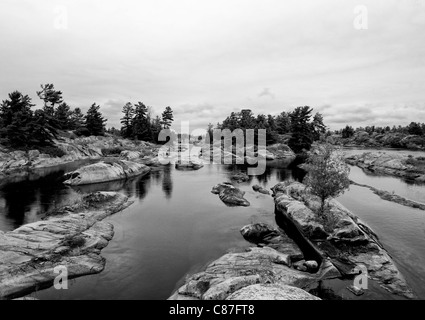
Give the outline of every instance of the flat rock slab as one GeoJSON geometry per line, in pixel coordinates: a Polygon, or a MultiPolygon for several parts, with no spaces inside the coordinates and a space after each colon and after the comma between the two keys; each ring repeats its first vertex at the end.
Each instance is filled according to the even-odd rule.
{"type": "Polygon", "coordinates": [[[321,299],[301,289],[295,287],[277,284],[256,284],[254,285],[248,286],[241,289],[229,296],[226,300],[290,300],[321,300],[321,299]]]}
{"type": "Polygon", "coordinates": [[[79,185],[83,185],[107,182],[117,180],[126,179],[147,173],[151,170],[149,167],[143,164],[129,161],[122,160],[110,163],[101,162],[79,168],[78,170],[65,174],[64,178],[65,178],[64,184],[76,186],[79,185]]]}
{"type": "Polygon", "coordinates": [[[265,246],[259,247],[252,247],[240,252],[227,253],[207,266],[205,270],[186,278],[185,284],[170,297],[171,300],[212,300],[241,299],[273,299],[278,300],[319,299],[302,290],[312,286],[322,280],[338,278],[342,276],[329,260],[323,259],[316,273],[303,272],[295,269],[293,265],[294,260],[302,259],[302,253],[295,243],[285,235],[283,231],[262,223],[242,227],[241,232],[245,239],[253,243],[262,242],[265,246]]]}
{"type": "Polygon", "coordinates": [[[271,248],[265,247],[263,248],[249,248],[247,251],[238,253],[229,253],[223,256],[209,265],[205,271],[196,274],[187,279],[186,284],[176,291],[170,299],[175,300],[187,299],[210,300],[224,300],[233,294],[246,287],[257,284],[268,284],[287,285],[293,287],[307,287],[316,281],[315,276],[308,273],[300,272],[289,267],[290,257],[271,248]]]}
{"type": "Polygon", "coordinates": [[[107,192],[98,192],[84,197],[81,203],[64,209],[58,216],[51,216],[44,220],[25,225],[13,231],[5,233],[0,232],[0,299],[11,299],[25,295],[39,289],[51,286],[59,273],[55,273],[55,267],[62,266],[67,267],[69,279],[85,275],[99,273],[104,269],[105,260],[100,254],[101,250],[108,245],[114,234],[112,224],[102,221],[106,217],[123,209],[131,204],[127,197],[119,193],[107,192]]]}

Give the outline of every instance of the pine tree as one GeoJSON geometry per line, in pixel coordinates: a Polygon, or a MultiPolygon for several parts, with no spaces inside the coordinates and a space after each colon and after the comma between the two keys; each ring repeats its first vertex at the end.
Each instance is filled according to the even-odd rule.
{"type": "Polygon", "coordinates": [[[132,124],[134,113],[134,109],[133,105],[129,102],[124,105],[122,112],[124,115],[122,119],[121,117],[121,122],[122,126],[121,129],[121,133],[122,137],[127,138],[131,138],[133,134],[133,129],[132,124]]]}
{"type": "Polygon", "coordinates": [[[79,128],[83,127],[85,121],[84,116],[80,108],[76,107],[71,113],[70,118],[70,125],[71,129],[76,130],[81,129],[79,128]]]}
{"type": "Polygon", "coordinates": [[[320,139],[321,135],[325,134],[327,129],[323,122],[323,118],[322,114],[318,113],[317,112],[313,118],[312,124],[313,138],[316,141],[320,139]]]}
{"type": "Polygon", "coordinates": [[[55,111],[54,116],[54,117],[58,123],[60,129],[64,130],[68,130],[72,127],[71,122],[71,114],[70,107],[65,103],[61,103],[55,111]]]}
{"type": "Polygon", "coordinates": [[[106,119],[104,119],[100,111],[99,112],[100,106],[95,104],[94,102],[87,112],[85,116],[85,126],[91,135],[98,136],[104,135],[106,119]]]}
{"type": "Polygon", "coordinates": [[[146,140],[144,141],[150,140],[150,125],[147,119],[148,108],[143,104],[143,103],[139,102],[135,105],[134,116],[132,122],[133,135],[135,139],[140,140],[146,140]]]}
{"type": "Polygon", "coordinates": [[[151,124],[152,140],[157,143],[158,143],[158,136],[162,129],[162,122],[160,117],[158,116],[156,116],[155,120],[154,118],[151,124]]]}
{"type": "Polygon", "coordinates": [[[35,146],[46,146],[53,145],[53,137],[55,137],[57,133],[55,127],[51,126],[50,121],[48,121],[49,117],[44,110],[35,110],[34,117],[34,121],[31,123],[30,128],[31,136],[29,140],[29,144],[35,146]]]}
{"type": "Polygon", "coordinates": [[[37,91],[37,96],[44,101],[44,107],[43,109],[47,116],[53,117],[55,112],[55,105],[59,104],[63,102],[62,93],[61,91],[58,91],[54,89],[54,85],[52,84],[47,84],[45,85],[41,85],[42,90],[41,91],[37,91]]]}
{"type": "Polygon", "coordinates": [[[31,103],[31,99],[28,95],[24,95],[18,91],[14,91],[8,95],[9,99],[3,101],[0,107],[0,117],[1,121],[0,132],[0,138],[4,144],[13,147],[23,147],[28,145],[32,134],[30,126],[33,120],[33,114],[30,108],[35,105],[31,103]]]}
{"type": "Polygon", "coordinates": [[[297,107],[294,111],[290,113],[291,129],[292,135],[288,143],[289,147],[296,153],[300,153],[304,150],[310,150],[311,145],[313,141],[313,136],[311,124],[310,125],[311,114],[313,110],[307,106],[302,107],[297,107]]]}
{"type": "Polygon", "coordinates": [[[171,108],[171,107],[168,106],[162,114],[162,119],[161,123],[164,129],[169,129],[171,125],[174,120],[173,116],[173,112],[171,108]]]}
{"type": "Polygon", "coordinates": [[[283,112],[277,116],[276,119],[276,129],[279,134],[285,134],[290,132],[291,130],[291,123],[290,116],[287,112],[283,112]]]}

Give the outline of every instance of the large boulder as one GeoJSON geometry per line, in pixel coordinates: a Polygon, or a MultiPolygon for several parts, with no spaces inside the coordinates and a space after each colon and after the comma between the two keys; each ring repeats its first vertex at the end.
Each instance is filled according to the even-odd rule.
{"type": "Polygon", "coordinates": [[[342,274],[352,275],[357,266],[366,266],[369,277],[376,281],[386,290],[394,294],[409,298],[414,298],[413,292],[378,239],[374,231],[347,209],[335,200],[330,200],[328,204],[329,208],[327,214],[335,222],[330,233],[326,236],[324,220],[314,218],[314,213],[320,206],[321,199],[305,191],[305,185],[295,182],[290,184],[282,182],[273,188],[275,200],[276,214],[284,216],[300,227],[303,237],[310,241],[320,250],[329,257],[342,274]]]}
{"type": "Polygon", "coordinates": [[[151,170],[148,166],[138,163],[126,161],[119,161],[110,163],[101,162],[83,167],[77,170],[64,175],[65,180],[63,184],[72,185],[81,185],[105,182],[129,178],[148,173],[151,170]]]}
{"type": "Polygon", "coordinates": [[[211,192],[215,194],[218,194],[220,199],[226,204],[232,206],[250,206],[250,203],[244,198],[245,192],[237,188],[230,183],[225,182],[214,186],[211,192]]]}
{"type": "Polygon", "coordinates": [[[126,150],[128,151],[122,151],[120,155],[120,158],[127,161],[133,161],[138,159],[142,157],[143,157],[143,153],[138,151],[130,151],[126,150]]]}
{"type": "Polygon", "coordinates": [[[281,253],[285,254],[288,258],[287,263],[289,267],[295,262],[304,259],[304,255],[303,253],[292,239],[287,236],[286,233],[279,229],[264,223],[255,223],[243,227],[240,231],[245,240],[257,245],[269,247],[281,253]]]}
{"type": "Polygon", "coordinates": [[[266,238],[276,237],[281,233],[276,229],[267,224],[263,223],[258,223],[249,225],[243,227],[240,231],[243,237],[248,241],[256,244],[264,242],[266,238]]]}
{"type": "Polygon", "coordinates": [[[270,191],[258,185],[254,185],[253,187],[252,185],[252,189],[257,192],[267,195],[270,195],[270,191]]]}
{"type": "Polygon", "coordinates": [[[189,160],[191,161],[176,162],[175,167],[177,170],[181,170],[185,171],[190,170],[198,170],[204,167],[204,165],[201,161],[189,160]]]}
{"type": "Polygon", "coordinates": [[[99,273],[104,269],[105,260],[100,254],[101,250],[106,247],[113,236],[113,225],[102,220],[110,215],[123,209],[132,203],[122,194],[107,192],[85,195],[78,204],[68,207],[44,220],[25,225],[13,231],[5,233],[0,232],[0,299],[12,299],[52,285],[53,281],[58,275],[56,268],[67,268],[69,279],[85,275],[99,273]]]}
{"type": "MultiPolygon", "coordinates": [[[[317,281],[317,278],[313,275],[295,270],[288,266],[288,256],[271,248],[266,247],[264,248],[249,248],[246,252],[229,253],[225,255],[213,262],[202,272],[196,274],[188,278],[183,286],[175,292],[170,299],[175,299],[177,300],[190,298],[204,300],[223,300],[227,299],[240,290],[255,284],[268,284],[286,285],[294,287],[305,288],[317,281]]],[[[261,296],[268,297],[267,289],[262,294],[256,296],[260,299],[261,296]]]]}

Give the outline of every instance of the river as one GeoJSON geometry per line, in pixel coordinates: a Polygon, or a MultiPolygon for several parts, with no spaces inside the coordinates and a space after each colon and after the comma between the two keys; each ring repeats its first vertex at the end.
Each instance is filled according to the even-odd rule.
{"type": "MultiPolygon", "coordinates": [[[[145,176],[131,180],[73,188],[63,186],[59,179],[64,172],[75,169],[75,164],[63,166],[57,171],[51,170],[45,175],[32,181],[6,184],[0,187],[0,230],[7,231],[29,222],[38,220],[45,212],[72,201],[76,194],[100,190],[120,191],[131,197],[135,202],[132,206],[108,218],[114,226],[115,237],[101,253],[106,259],[106,268],[102,273],[72,280],[68,290],[56,290],[52,288],[34,293],[35,297],[41,299],[167,299],[187,275],[197,271],[232,248],[249,246],[238,232],[244,225],[255,222],[265,222],[274,224],[274,205],[272,197],[253,192],[252,185],[259,184],[269,189],[282,180],[302,180],[303,172],[287,169],[284,163],[270,162],[265,174],[240,185],[250,203],[251,207],[227,207],[210,191],[213,185],[228,180],[231,173],[239,168],[231,166],[207,165],[199,171],[179,171],[171,167],[152,172],[145,176]]],[[[425,299],[425,212],[382,200],[366,188],[351,186],[350,190],[340,197],[340,201],[374,229],[419,298],[425,299]]],[[[413,199],[425,201],[423,197],[425,185],[410,185],[401,179],[390,177],[369,176],[359,169],[351,167],[351,180],[388,190],[413,199]]]]}

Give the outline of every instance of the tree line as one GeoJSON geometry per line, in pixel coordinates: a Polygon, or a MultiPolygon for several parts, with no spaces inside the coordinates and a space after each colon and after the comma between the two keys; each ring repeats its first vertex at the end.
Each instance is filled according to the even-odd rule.
{"type": "Polygon", "coordinates": [[[406,126],[400,126],[402,125],[392,127],[388,126],[384,127],[374,126],[370,126],[354,128],[348,125],[344,128],[340,130],[335,131],[336,134],[340,134],[344,138],[349,138],[354,136],[355,132],[366,132],[370,134],[375,133],[381,134],[390,133],[399,133],[409,135],[425,136],[425,123],[412,122],[406,126]]]}
{"type": "Polygon", "coordinates": [[[107,121],[103,116],[100,110],[100,105],[93,103],[84,115],[80,107],[72,108],[64,101],[62,91],[56,90],[53,84],[41,85],[41,90],[36,92],[37,96],[43,101],[43,108],[32,110],[35,105],[30,97],[18,91],[14,91],[8,94],[8,98],[0,103],[0,144],[12,148],[28,149],[54,147],[53,140],[59,137],[59,131],[71,131],[77,136],[103,136],[106,132],[131,139],[157,142],[159,132],[170,127],[174,119],[171,107],[165,109],[161,116],[152,117],[151,107],[145,106],[141,101],[134,105],[129,102],[123,108],[124,115],[121,121],[122,127],[118,129],[113,128],[106,130],[105,126],[107,121]]]}
{"type": "MultiPolygon", "coordinates": [[[[240,112],[233,112],[221,123],[216,124],[218,129],[228,129],[232,131],[236,129],[266,129],[266,134],[267,144],[272,144],[279,141],[279,136],[288,135],[288,145],[294,152],[299,153],[310,149],[313,142],[319,140],[321,136],[327,132],[327,128],[324,123],[323,116],[319,113],[313,114],[313,108],[306,106],[296,108],[290,112],[283,111],[278,116],[260,114],[255,116],[250,109],[245,109],[240,112]]],[[[213,127],[210,123],[208,129],[211,133],[213,127]]]]}
{"type": "Polygon", "coordinates": [[[174,120],[173,111],[170,106],[166,107],[161,116],[152,117],[152,113],[151,108],[140,102],[134,105],[130,101],[124,105],[122,110],[123,116],[121,119],[121,128],[118,132],[123,138],[147,141],[157,143],[159,134],[162,129],[169,129],[174,120]]]}
{"type": "Polygon", "coordinates": [[[73,130],[76,135],[103,135],[105,131],[105,125],[106,121],[99,110],[100,106],[95,103],[93,103],[84,115],[79,107],[71,110],[70,106],[63,100],[63,95],[61,91],[55,89],[53,84],[41,85],[41,90],[36,92],[38,97],[43,101],[43,106],[41,109],[31,110],[35,105],[30,97],[18,91],[14,91],[8,94],[8,98],[0,103],[0,143],[11,148],[24,148],[53,146],[53,139],[58,138],[58,130],[73,130]]]}

